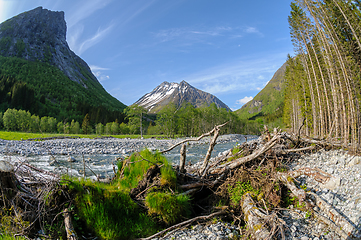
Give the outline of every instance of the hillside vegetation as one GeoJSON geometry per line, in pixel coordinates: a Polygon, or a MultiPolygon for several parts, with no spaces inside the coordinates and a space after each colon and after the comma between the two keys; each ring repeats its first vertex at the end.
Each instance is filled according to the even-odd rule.
{"type": "Polygon", "coordinates": [[[105,91],[100,84],[97,84],[93,81],[86,81],[86,88],[71,80],[66,76],[57,68],[46,63],[35,61],[29,61],[15,57],[6,57],[0,56],[0,112],[4,112],[9,108],[14,108],[28,110],[32,113],[41,116],[49,116],[57,118],[59,120],[69,120],[74,119],[78,121],[82,121],[86,113],[89,113],[90,117],[93,122],[104,122],[113,121],[116,119],[122,121],[124,117],[123,112],[125,105],[120,102],[105,91]]]}

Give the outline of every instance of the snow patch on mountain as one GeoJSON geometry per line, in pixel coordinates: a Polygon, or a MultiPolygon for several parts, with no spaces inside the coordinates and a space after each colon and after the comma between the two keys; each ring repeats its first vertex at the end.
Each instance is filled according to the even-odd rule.
{"type": "Polygon", "coordinates": [[[172,102],[179,106],[184,102],[190,102],[193,106],[198,107],[202,106],[205,102],[208,105],[214,102],[218,108],[226,108],[227,110],[231,109],[216,97],[211,94],[207,93],[195,88],[183,80],[181,83],[174,83],[164,82],[158,86],[151,92],[146,94],[138,100],[135,104],[142,106],[150,111],[150,112],[156,109],[155,111],[159,111],[161,107],[166,105],[172,102]]]}

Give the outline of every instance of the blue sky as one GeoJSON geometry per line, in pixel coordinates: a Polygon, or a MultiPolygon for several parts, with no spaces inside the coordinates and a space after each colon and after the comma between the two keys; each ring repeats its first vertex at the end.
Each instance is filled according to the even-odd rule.
{"type": "Polygon", "coordinates": [[[68,29],[67,40],[71,49],[88,63],[93,72],[106,90],[126,105],[130,105],[164,81],[173,82],[186,81],[195,87],[215,95],[234,110],[239,108],[258,93],[272,77],[275,72],[286,60],[287,54],[293,52],[287,19],[290,11],[291,0],[260,0],[256,1],[234,0],[40,0],[0,0],[0,22],[26,11],[41,6],[52,11],[64,11],[68,29]]]}

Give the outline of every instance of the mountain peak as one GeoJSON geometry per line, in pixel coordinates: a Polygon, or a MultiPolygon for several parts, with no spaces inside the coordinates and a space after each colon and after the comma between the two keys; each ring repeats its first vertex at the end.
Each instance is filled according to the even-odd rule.
{"type": "Polygon", "coordinates": [[[172,102],[179,106],[186,102],[190,103],[196,107],[200,107],[205,104],[209,105],[214,102],[218,108],[225,108],[230,111],[229,107],[212,94],[207,93],[195,88],[183,80],[180,84],[176,83],[170,83],[165,81],[155,88],[152,92],[148,93],[139,99],[135,104],[142,106],[150,111],[150,112],[155,113],[162,109],[165,106],[172,102]]]}
{"type": "Polygon", "coordinates": [[[67,28],[63,11],[58,12],[45,9],[38,7],[34,9],[20,14],[0,24],[0,55],[7,57],[16,57],[25,59],[25,60],[46,62],[58,68],[69,78],[87,88],[86,82],[89,80],[94,82],[99,83],[95,76],[92,73],[88,65],[79,57],[75,53],[71,51],[66,40],[66,34],[67,28]]]}

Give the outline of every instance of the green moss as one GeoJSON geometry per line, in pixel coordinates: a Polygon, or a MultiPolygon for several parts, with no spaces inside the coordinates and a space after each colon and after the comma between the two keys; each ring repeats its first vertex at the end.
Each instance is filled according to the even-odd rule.
{"type": "Polygon", "coordinates": [[[229,184],[228,191],[232,204],[237,205],[238,205],[241,200],[243,195],[248,192],[250,192],[252,196],[258,196],[260,193],[260,189],[254,189],[251,185],[249,181],[247,182],[237,182],[235,186],[233,187],[232,188],[229,184]]]}

